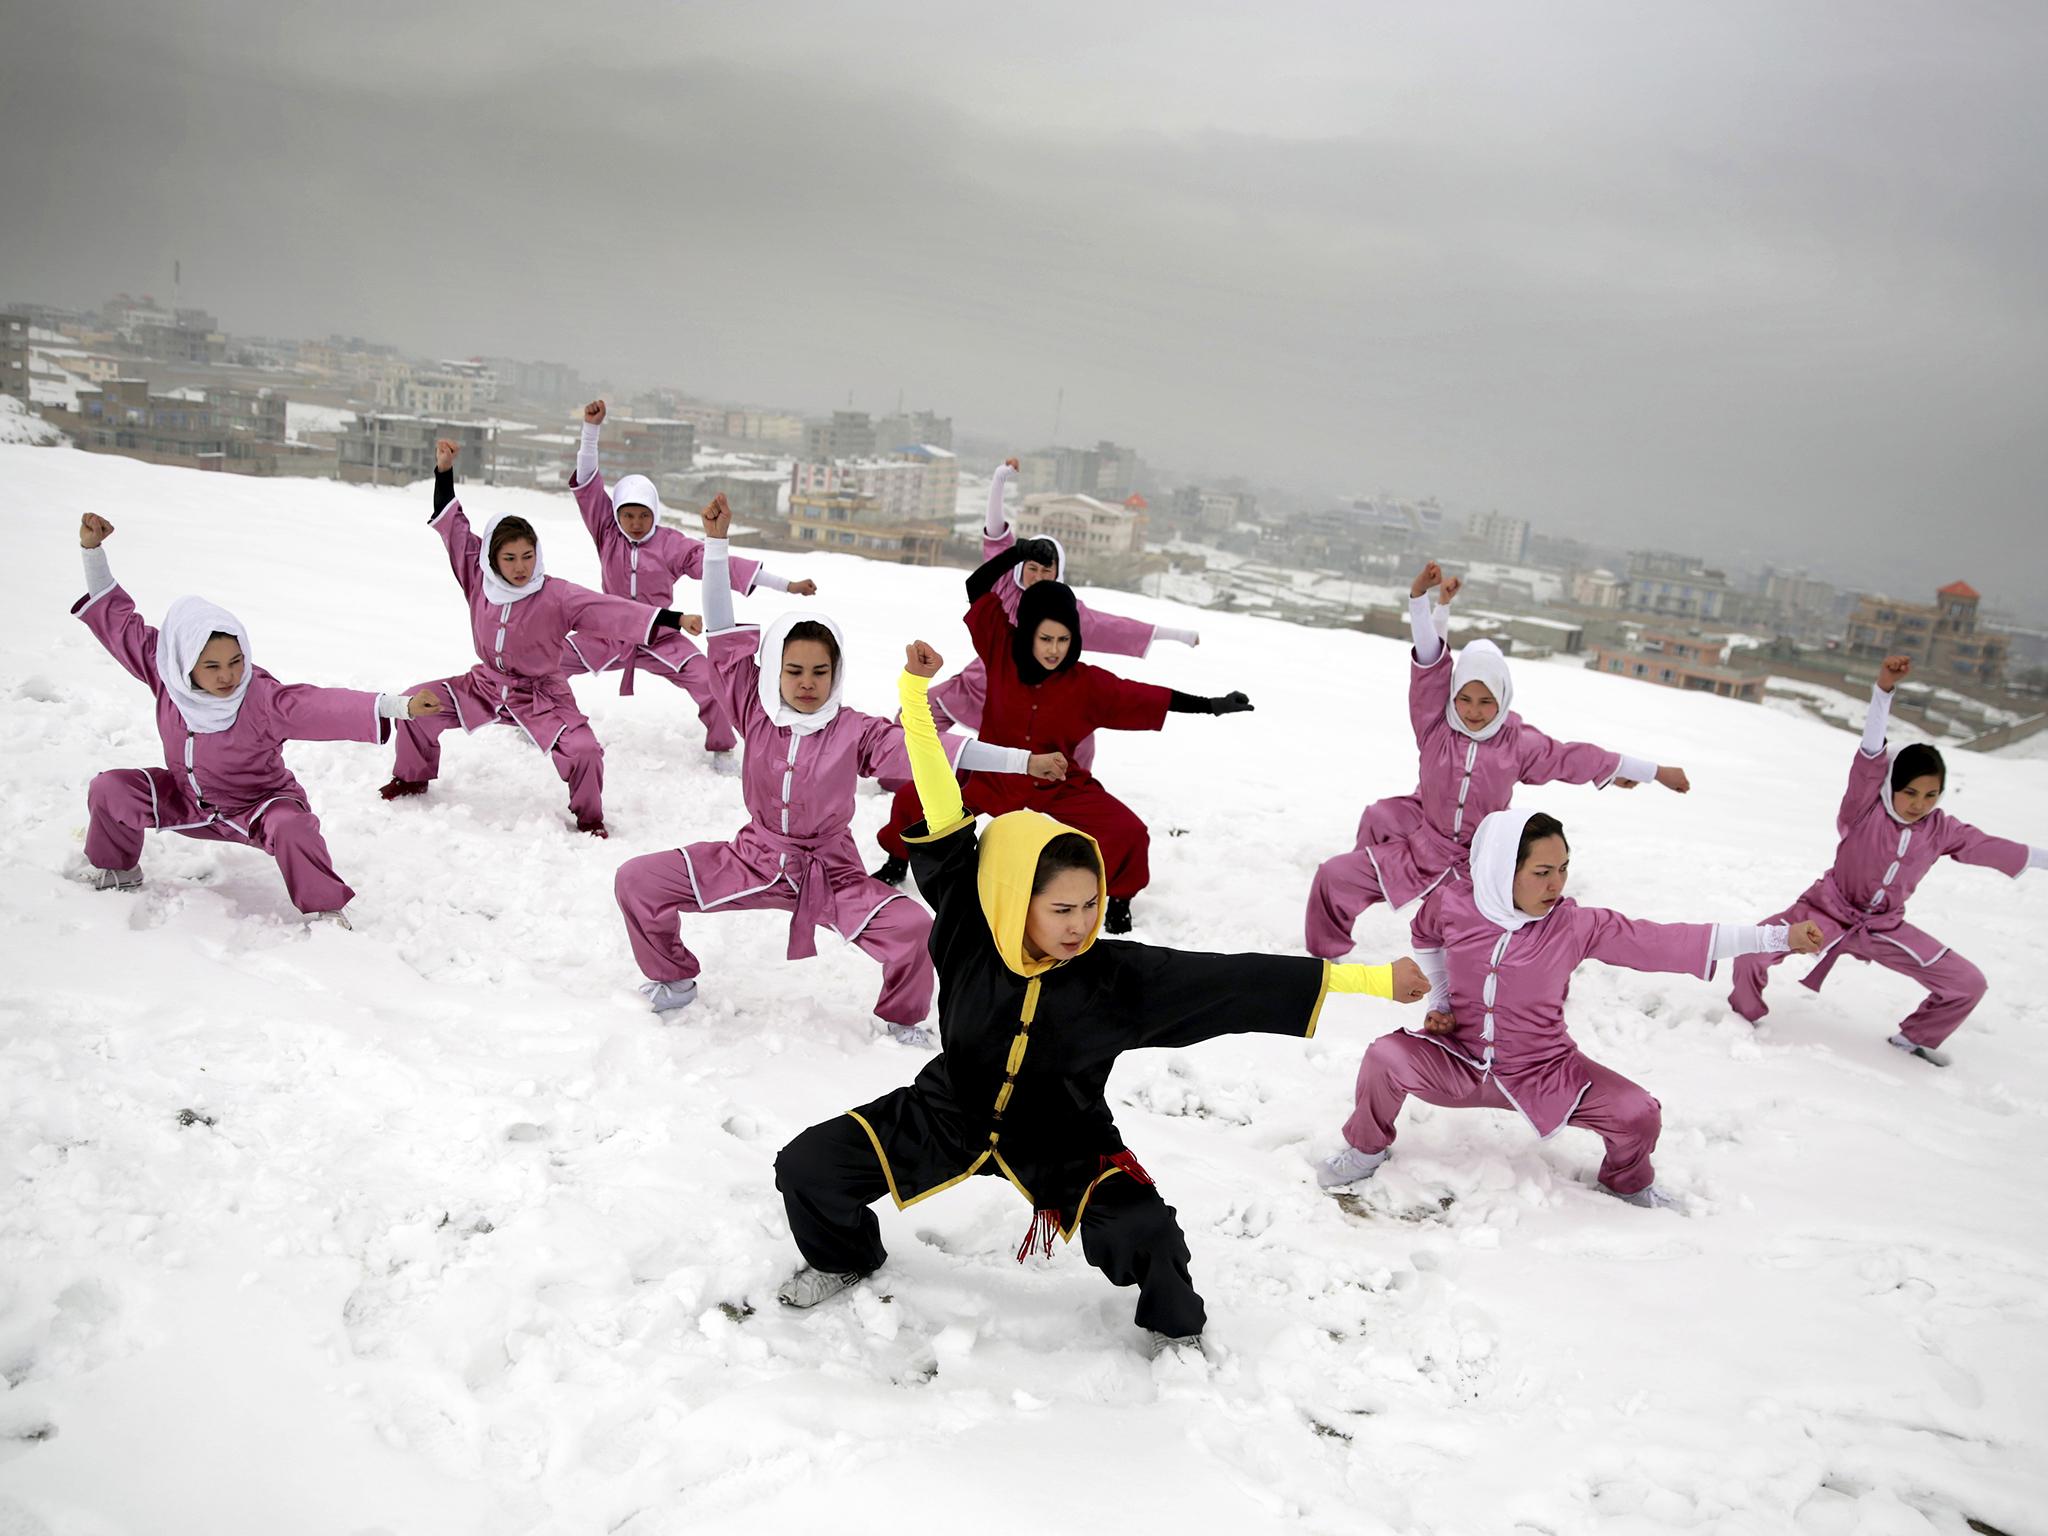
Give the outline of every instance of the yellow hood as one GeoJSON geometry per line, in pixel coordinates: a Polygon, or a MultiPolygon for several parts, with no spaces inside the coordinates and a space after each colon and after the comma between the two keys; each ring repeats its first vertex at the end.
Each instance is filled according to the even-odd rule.
{"type": "MultiPolygon", "coordinates": [[[[1038,863],[1045,846],[1056,837],[1078,830],[1036,811],[1013,811],[991,819],[981,837],[978,870],[978,894],[1000,957],[1011,970],[1026,977],[1037,976],[1060,962],[1051,958],[1033,960],[1026,956],[1024,941],[1027,914],[1038,863]]],[[[1098,937],[1107,893],[1097,846],[1098,900],[1094,924],[1079,952],[1085,953],[1098,937]]]]}

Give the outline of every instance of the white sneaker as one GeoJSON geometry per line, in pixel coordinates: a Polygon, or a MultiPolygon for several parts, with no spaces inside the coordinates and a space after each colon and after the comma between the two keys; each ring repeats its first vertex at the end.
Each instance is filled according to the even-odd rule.
{"type": "Polygon", "coordinates": [[[1654,1183],[1633,1193],[1624,1194],[1603,1184],[1599,1186],[1603,1191],[1624,1202],[1637,1207],[1655,1209],[1671,1209],[1683,1213],[1687,1208],[1682,1198],[1663,1190],[1654,1183]]]}
{"type": "Polygon", "coordinates": [[[1156,1361],[1164,1359],[1172,1362],[1203,1363],[1207,1360],[1202,1335],[1172,1336],[1153,1330],[1148,1330],[1145,1348],[1148,1357],[1156,1361]]]}
{"type": "Polygon", "coordinates": [[[713,771],[721,776],[738,776],[741,771],[741,766],[735,751],[731,749],[715,751],[708,754],[713,771]]]}
{"type": "Polygon", "coordinates": [[[658,1014],[687,1008],[694,1000],[698,989],[694,978],[677,982],[649,981],[641,983],[639,990],[648,1000],[652,1010],[658,1014]]]}
{"type": "Polygon", "coordinates": [[[352,930],[353,925],[344,910],[337,909],[329,911],[306,914],[309,925],[326,922],[345,930],[352,930]]]}
{"type": "Polygon", "coordinates": [[[1951,1063],[1947,1054],[1934,1048],[1917,1045],[1902,1034],[1896,1033],[1889,1038],[1888,1043],[1894,1047],[1938,1067],[1946,1067],[1951,1063]]]}
{"type": "Polygon", "coordinates": [[[864,1277],[856,1273],[825,1272],[805,1265],[778,1289],[778,1300],[784,1305],[799,1309],[807,1309],[856,1284],[864,1277]]]}
{"type": "Polygon", "coordinates": [[[1335,1188],[1370,1178],[1391,1155],[1391,1148],[1368,1153],[1347,1145],[1343,1149],[1318,1165],[1316,1177],[1322,1188],[1335,1188]]]}
{"type": "Polygon", "coordinates": [[[96,890],[134,890],[142,884],[142,871],[137,866],[121,870],[100,869],[96,871],[93,885],[96,890]]]}
{"type": "Polygon", "coordinates": [[[922,1025],[887,1023],[889,1037],[899,1044],[909,1048],[926,1051],[936,1051],[939,1047],[939,1041],[935,1033],[922,1025]]]}

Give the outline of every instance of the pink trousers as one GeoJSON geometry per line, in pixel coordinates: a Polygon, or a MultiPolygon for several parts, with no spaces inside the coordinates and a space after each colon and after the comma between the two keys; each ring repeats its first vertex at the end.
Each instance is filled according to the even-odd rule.
{"type": "MultiPolygon", "coordinates": [[[[1395,1139],[1395,1120],[1409,1096],[1447,1108],[1487,1108],[1519,1113],[1491,1073],[1482,1073],[1425,1038],[1398,1031],[1376,1039],[1367,1049],[1357,1077],[1355,1110],[1342,1127],[1346,1142],[1364,1153],[1385,1150],[1395,1139]]],[[[1598,1133],[1606,1147],[1598,1181],[1624,1196],[1646,1188],[1654,1180],[1651,1156],[1662,1128],[1660,1103],[1637,1083],[1589,1059],[1582,1059],[1591,1083],[1566,1123],[1598,1133]]]]}
{"type": "Polygon", "coordinates": [[[139,866],[146,829],[171,830],[195,839],[225,841],[261,849],[276,860],[294,906],[306,914],[344,909],[355,893],[335,872],[315,813],[294,801],[275,801],[258,816],[248,836],[217,820],[208,822],[183,783],[166,768],[108,770],[95,776],[88,790],[89,825],[85,848],[88,861],[99,869],[127,869],[139,866]]]}
{"type": "MultiPolygon", "coordinates": [[[[408,694],[432,689],[443,702],[439,713],[394,721],[394,777],[424,783],[439,777],[442,732],[460,727],[453,701],[443,681],[418,684],[408,694]]],[[[569,807],[580,824],[601,823],[604,764],[603,748],[588,724],[577,724],[562,733],[549,752],[551,763],[569,788],[569,807]]],[[[493,723],[521,728],[500,713],[493,723]]]]}
{"type": "Polygon", "coordinates": [[[705,750],[712,752],[730,751],[737,743],[737,732],[712,683],[712,668],[708,658],[680,632],[664,630],[652,646],[629,647],[594,670],[588,663],[597,659],[595,649],[587,661],[574,636],[565,641],[565,665],[573,675],[622,675],[630,658],[634,678],[655,677],[685,690],[694,701],[705,735],[705,750]]]}
{"type": "MultiPolygon", "coordinates": [[[[1977,966],[1916,928],[1903,924],[1889,933],[1851,932],[1834,947],[1836,952],[1873,963],[1912,979],[1929,994],[1899,1026],[1897,1031],[1918,1046],[1937,1048],[1967,1019],[1987,990],[1986,978],[1977,966]]],[[[1762,998],[1770,968],[1788,955],[1746,955],[1734,961],[1735,983],[1729,999],[1731,1008],[1754,1023],[1769,1011],[1762,998]]],[[[1843,932],[1840,922],[1802,899],[1780,914],[1763,920],[1765,924],[1816,922],[1830,941],[1843,932]]]]}
{"type": "MultiPolygon", "coordinates": [[[[678,918],[685,914],[796,910],[796,895],[785,881],[752,893],[704,905],[683,850],[674,850],[627,859],[615,874],[615,893],[633,953],[644,976],[653,981],[680,981],[698,976],[701,963],[681,940],[678,918]]],[[[936,977],[928,951],[931,917],[920,904],[865,876],[878,904],[851,941],[883,965],[883,982],[874,1012],[890,1024],[917,1024],[930,1013],[936,977]]],[[[692,845],[710,856],[729,853],[728,844],[692,845]]]]}

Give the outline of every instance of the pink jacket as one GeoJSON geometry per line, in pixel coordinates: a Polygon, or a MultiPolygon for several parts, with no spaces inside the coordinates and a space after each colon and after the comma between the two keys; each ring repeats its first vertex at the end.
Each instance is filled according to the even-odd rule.
{"type": "Polygon", "coordinates": [[[564,674],[565,638],[572,630],[591,633],[630,647],[647,643],[660,607],[597,593],[559,577],[547,576],[541,591],[516,603],[496,604],[485,593],[479,559],[481,541],[471,529],[459,499],[450,502],[429,523],[446,546],[451,569],[469,602],[478,667],[448,684],[461,728],[470,732],[504,714],[520,725],[543,751],[550,750],[561,733],[587,720],[576,707],[564,674]]]}
{"type": "Polygon", "coordinates": [[[1428,667],[1411,659],[1410,716],[1419,756],[1418,788],[1413,794],[1375,803],[1360,825],[1361,847],[1371,858],[1388,902],[1400,907],[1429,891],[1451,871],[1464,867],[1474,831],[1486,815],[1509,807],[1516,786],[1558,781],[1606,786],[1619,770],[1620,754],[1588,743],[1558,742],[1513,713],[1491,738],[1479,742],[1454,729],[1446,720],[1454,662],[1447,646],[1428,667]]]}
{"type": "Polygon", "coordinates": [[[281,748],[286,740],[383,742],[388,739],[389,722],[378,715],[377,693],[282,683],[256,667],[233,726],[222,732],[196,733],[189,729],[156,671],[157,631],[140,617],[126,591],[117,584],[95,597],[81,598],[72,609],[122,667],[153,692],[166,769],[183,776],[193,800],[206,814],[186,827],[220,820],[246,836],[264,810],[281,799],[311,809],[308,797],[285,763],[281,748]]]}
{"type": "MultiPolygon", "coordinates": [[[[815,953],[814,927],[829,922],[850,940],[885,902],[901,896],[866,876],[851,830],[858,779],[892,775],[908,780],[910,767],[901,726],[842,706],[828,725],[805,735],[774,724],[760,702],[759,630],[743,625],[706,637],[718,695],[743,739],[742,794],[751,818],[732,843],[738,859],[720,868],[690,866],[702,911],[785,882],[798,894],[787,953],[791,959],[815,953]]],[[[968,738],[954,736],[945,743],[953,760],[968,738]]]]}
{"type": "MultiPolygon", "coordinates": [[[[1883,936],[1902,927],[1907,900],[1937,860],[1946,856],[1962,863],[1989,867],[2016,878],[2029,866],[2029,845],[1987,834],[1937,808],[1909,827],[1889,814],[1891,758],[1888,752],[1867,753],[1857,748],[1836,820],[1839,839],[1833,866],[1809,887],[1802,897],[1843,927],[1804,982],[1817,991],[1839,955],[1841,940],[1857,930],[1883,936]]],[[[1915,954],[1923,965],[1932,963],[1940,954],[1915,954]]]]}
{"type": "Polygon", "coordinates": [[[1587,959],[1635,970],[1713,976],[1715,924],[1642,923],[1606,909],[1583,907],[1566,897],[1544,917],[1509,933],[1486,919],[1474,903],[1470,883],[1460,877],[1440,884],[1423,905],[1414,925],[1418,945],[1442,947],[1456,1029],[1448,1035],[1426,1034],[1418,1024],[1409,1028],[1472,1067],[1493,1074],[1504,1092],[1543,1137],[1564,1126],[1591,1082],[1580,1053],[1565,1024],[1564,1007],[1573,970],[1587,959]]]}

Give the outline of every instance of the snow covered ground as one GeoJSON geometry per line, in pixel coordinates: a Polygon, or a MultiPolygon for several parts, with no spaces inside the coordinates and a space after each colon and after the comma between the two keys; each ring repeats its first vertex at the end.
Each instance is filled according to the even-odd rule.
{"type": "MultiPolygon", "coordinates": [[[[70,618],[82,510],[113,519],[112,564],[149,615],[196,589],[242,614],[258,660],[284,677],[393,689],[468,665],[466,622],[425,515],[428,493],[198,474],[58,449],[0,446],[0,499],[14,580],[0,723],[7,736],[0,1057],[0,1532],[172,1536],[964,1531],[1849,1533],[2038,1532],[2048,1500],[2048,1228],[2040,1170],[2048,1153],[2048,883],[1944,865],[1916,898],[1915,919],[1977,960],[1993,990],[1938,1072],[1883,1044],[1918,993],[1893,975],[1845,964],[1818,997],[1782,969],[1762,1031],[1727,1015],[1720,985],[1586,968],[1570,1005],[1580,1041],[1664,1101],[1660,1178],[1693,1201],[1690,1216],[1626,1208],[1592,1188],[1597,1141],[1573,1130],[1543,1144],[1512,1118],[1410,1109],[1395,1160],[1350,1202],[1317,1191],[1311,1162],[1334,1147],[1361,1047],[1405,1017],[1388,1003],[1333,998],[1316,1041],[1238,1040],[1126,1059],[1111,1083],[1124,1133],[1182,1215],[1211,1315],[1212,1364],[1149,1363],[1119,1293],[1071,1251],[1014,1264],[1027,1213],[1007,1187],[982,1179],[882,1221],[892,1262],[852,1295],[800,1316],[772,1300],[794,1260],[770,1177],[774,1149],[801,1127],[908,1079],[921,1063],[872,1028],[873,964],[824,934],[816,961],[783,964],[784,922],[763,914],[691,922],[706,968],[700,1003],[667,1028],[643,1010],[609,886],[620,859],[739,826],[739,785],[706,769],[687,699],[654,683],[579,686],[609,752],[609,844],[573,833],[557,778],[510,730],[447,740],[445,776],[426,800],[384,805],[385,749],[305,744],[291,751],[358,899],[353,933],[298,922],[270,862],[247,850],[152,837],[139,895],[96,894],[83,883],[84,786],[99,768],[157,760],[146,697],[70,618]]],[[[1248,688],[1259,712],[1110,740],[1098,766],[1152,820],[1157,881],[1138,903],[1139,938],[1186,946],[1293,950],[1315,861],[1348,843],[1361,801],[1413,783],[1400,645],[1104,593],[1103,606],[1201,627],[1205,640],[1119,669],[1200,692],[1248,688]]],[[[1782,906],[1824,865],[1850,740],[1820,722],[1563,667],[1525,669],[1519,706],[1548,728],[1684,764],[1695,792],[1532,790],[1572,831],[1576,894],[1653,918],[1752,919],[1782,906]]],[[[848,629],[853,702],[887,709],[904,640],[919,634],[963,660],[959,576],[821,555],[792,563],[848,629]]],[[[1954,754],[1950,809],[2013,836],[2048,843],[2048,762],[1954,754]]],[[[554,573],[591,581],[596,565],[566,496],[478,489],[475,504],[534,518],[554,573]]],[[[1406,918],[1380,909],[1360,924],[1365,956],[1398,952],[1406,918]]]]}

